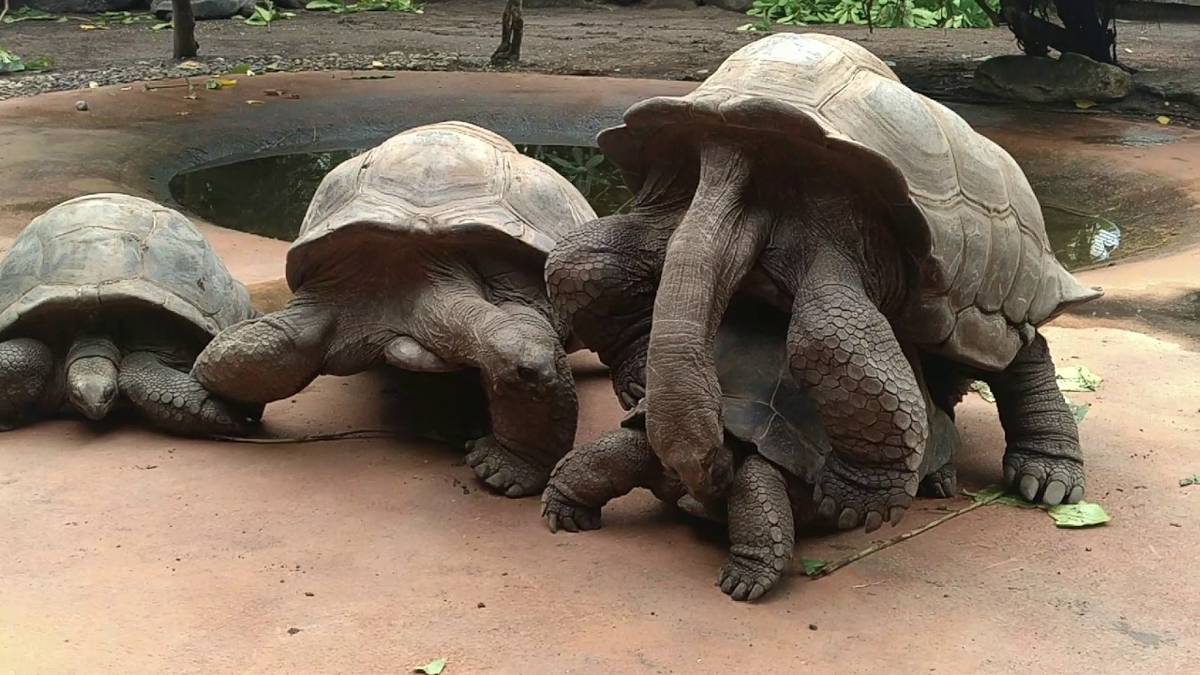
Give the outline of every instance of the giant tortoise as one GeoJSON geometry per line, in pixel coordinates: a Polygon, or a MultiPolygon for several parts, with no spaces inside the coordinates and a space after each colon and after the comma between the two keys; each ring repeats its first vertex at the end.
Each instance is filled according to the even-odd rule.
{"type": "Polygon", "coordinates": [[[682,97],[655,97],[630,106],[621,125],[599,133],[598,145],[638,192],[633,212],[600,219],[566,236],[546,262],[551,300],[570,317],[577,335],[612,368],[617,393],[628,409],[645,393],[649,444],[698,500],[720,492],[715,476],[728,475],[721,398],[712,354],[714,334],[732,295],[740,287],[792,314],[788,344],[793,375],[816,400],[833,448],[815,488],[821,514],[848,529],[864,524],[868,531],[902,518],[917,488],[918,469],[930,430],[913,366],[923,359],[950,391],[959,376],[986,380],[995,394],[1007,439],[1004,479],[1024,496],[1050,505],[1083,497],[1084,477],[1076,422],[1055,385],[1054,366],[1039,327],[1071,306],[1099,297],[1103,292],[1082,285],[1057,262],[1050,248],[1039,204],[1023,172],[1011,156],[944,106],[907,89],[881,60],[850,40],[822,34],[773,34],[737,50],[696,90],[682,97]]]}
{"type": "Polygon", "coordinates": [[[120,193],[97,193],[66,200],[33,219],[18,236],[0,265],[0,431],[11,429],[73,409],[93,420],[103,419],[124,396],[136,411],[170,432],[199,436],[247,433],[262,408],[233,405],[210,394],[188,373],[194,357],[219,330],[256,314],[246,287],[234,279],[201,233],[183,214],[149,200],[120,193]]]}
{"type": "Polygon", "coordinates": [[[468,444],[467,462],[490,487],[514,497],[540,493],[554,463],[572,447],[577,421],[577,398],[566,349],[577,348],[566,322],[553,312],[546,295],[543,274],[545,255],[568,230],[596,217],[584,197],[563,177],[537,160],[525,156],[501,136],[471,124],[451,121],[409,129],[333,168],[320,183],[287,256],[286,277],[294,296],[283,310],[227,328],[198,356],[193,373],[210,390],[235,400],[263,404],[295,395],[321,374],[346,376],[385,366],[420,373],[442,373],[478,368],[488,400],[492,433],[468,444]]]}

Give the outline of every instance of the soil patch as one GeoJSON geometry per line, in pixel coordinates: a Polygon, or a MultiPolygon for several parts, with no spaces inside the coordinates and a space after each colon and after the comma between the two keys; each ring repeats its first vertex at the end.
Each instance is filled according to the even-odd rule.
{"type": "MultiPolygon", "coordinates": [[[[274,22],[270,28],[247,26],[238,20],[199,22],[200,68],[182,71],[170,57],[170,32],[149,30],[149,23],[112,26],[104,30],[80,30],[80,23],[25,22],[0,26],[0,44],[27,58],[50,56],[56,65],[52,72],[0,78],[0,98],[146,79],[227,72],[237,63],[305,70],[360,68],[382,70],[488,70],[488,57],[498,43],[502,3],[497,0],[444,0],[427,4],[424,15],[377,12],[342,16],[300,11],[297,17],[274,22]]],[[[543,73],[702,80],[730,53],[763,34],[736,30],[750,21],[750,17],[684,0],[657,0],[626,7],[570,0],[526,4],[523,61],[514,69],[543,73]]],[[[970,89],[970,76],[981,58],[1019,52],[1008,29],[876,29],[834,25],[774,29],[835,34],[857,41],[892,64],[900,78],[915,90],[943,101],[997,102],[970,89]]],[[[1173,123],[1200,123],[1200,30],[1192,23],[1118,21],[1118,50],[1122,61],[1137,69],[1138,92],[1122,102],[1091,107],[1087,114],[1112,113],[1142,117],[1168,116],[1173,123]]]]}

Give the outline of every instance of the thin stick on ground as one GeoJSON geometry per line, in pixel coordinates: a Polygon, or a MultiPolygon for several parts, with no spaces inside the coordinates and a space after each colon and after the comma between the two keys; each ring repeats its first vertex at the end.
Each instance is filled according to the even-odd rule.
{"type": "Polygon", "coordinates": [[[822,577],[832,573],[839,569],[878,552],[907,540],[942,524],[952,519],[992,503],[1006,495],[999,493],[980,501],[977,501],[956,511],[950,513],[915,529],[892,538],[888,539],[829,563],[825,565],[809,576],[814,579],[822,577]]]}
{"type": "Polygon", "coordinates": [[[10,3],[9,0],[3,0],[3,6],[0,10],[0,21],[1,23],[8,12],[10,7],[10,3]]]}
{"type": "Polygon", "coordinates": [[[384,429],[361,429],[342,432],[322,434],[315,434],[291,438],[262,438],[227,436],[213,436],[212,439],[227,442],[257,444],[287,444],[321,442],[355,439],[388,438],[395,437],[394,433],[384,429]]]}

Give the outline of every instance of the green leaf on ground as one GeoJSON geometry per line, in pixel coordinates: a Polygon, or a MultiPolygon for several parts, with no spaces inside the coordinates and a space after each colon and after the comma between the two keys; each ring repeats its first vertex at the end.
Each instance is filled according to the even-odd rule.
{"type": "Polygon", "coordinates": [[[4,49],[0,47],[0,73],[11,73],[25,71],[26,65],[20,56],[4,49]]]}
{"type": "Polygon", "coordinates": [[[1061,528],[1080,528],[1104,524],[1112,520],[1108,513],[1098,504],[1082,501],[1075,504],[1062,504],[1054,506],[1032,503],[1015,494],[1007,494],[1005,489],[999,485],[992,485],[975,492],[963,490],[977,502],[991,501],[995,503],[1027,509],[1040,509],[1045,511],[1054,519],[1057,526],[1061,528]]]}
{"type": "Polygon", "coordinates": [[[800,561],[805,575],[810,577],[816,574],[828,564],[826,560],[804,558],[800,561]]]}
{"type": "Polygon", "coordinates": [[[1081,404],[1073,403],[1064,393],[1064,399],[1068,407],[1071,411],[1077,423],[1082,422],[1090,408],[1090,404],[1081,404]]]}
{"type": "Polygon", "coordinates": [[[1103,380],[1101,376],[1094,373],[1084,365],[1077,364],[1069,366],[1060,367],[1056,369],[1056,378],[1058,386],[1061,391],[1072,391],[1087,392],[1096,391],[1103,380]]]}
{"type": "Polygon", "coordinates": [[[439,675],[443,672],[448,660],[444,659],[438,659],[422,666],[415,667],[413,670],[414,673],[423,673],[427,675],[439,675]]]}
{"type": "Polygon", "coordinates": [[[1179,487],[1185,487],[1193,485],[1200,485],[1200,474],[1196,474],[1184,478],[1179,480],[1179,487]]]}
{"type": "Polygon", "coordinates": [[[971,382],[968,390],[976,393],[984,400],[991,403],[995,403],[995,398],[990,389],[989,385],[982,381],[976,380],[971,382]]]}
{"type": "Polygon", "coordinates": [[[305,5],[305,9],[312,11],[330,10],[342,7],[342,3],[335,2],[331,0],[312,0],[305,5]]]}
{"type": "Polygon", "coordinates": [[[1100,525],[1108,522],[1112,519],[1100,505],[1082,501],[1075,504],[1061,504],[1047,508],[1047,513],[1054,519],[1057,526],[1061,528],[1080,528],[1100,525]]]}
{"type": "Polygon", "coordinates": [[[10,24],[25,21],[50,21],[61,22],[66,20],[66,17],[62,17],[51,13],[29,7],[20,7],[4,16],[3,23],[10,24]]]}
{"type": "Polygon", "coordinates": [[[1022,508],[1038,508],[1038,505],[1032,503],[1025,500],[1018,495],[1010,494],[1000,485],[992,485],[975,492],[964,490],[964,493],[971,497],[977,502],[989,501],[1000,504],[1022,508]]]}

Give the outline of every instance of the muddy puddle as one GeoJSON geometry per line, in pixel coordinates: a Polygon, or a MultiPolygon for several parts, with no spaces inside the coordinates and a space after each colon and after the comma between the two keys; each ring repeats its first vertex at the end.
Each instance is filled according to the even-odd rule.
{"type": "MultiPolygon", "coordinates": [[[[169,186],[173,198],[188,210],[220,226],[285,241],[294,240],[309,203],[324,175],[339,163],[367,149],[365,148],[259,157],[236,163],[200,169],[174,176],[169,186]]],[[[1079,269],[1111,261],[1166,243],[1167,235],[1154,231],[1153,220],[1138,219],[1134,228],[1124,219],[1140,210],[1127,193],[1114,206],[1111,192],[1084,164],[1061,162],[1045,166],[1034,157],[1028,175],[1042,203],[1050,243],[1056,255],[1069,269],[1079,269]]],[[[523,153],[543,161],[566,177],[585,195],[599,215],[606,215],[628,209],[632,198],[615,166],[594,147],[526,144],[517,146],[523,153]]],[[[1142,195],[1150,200],[1160,197],[1151,190],[1142,195]]]]}

